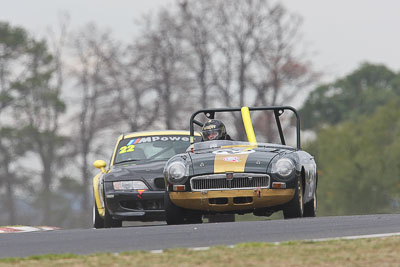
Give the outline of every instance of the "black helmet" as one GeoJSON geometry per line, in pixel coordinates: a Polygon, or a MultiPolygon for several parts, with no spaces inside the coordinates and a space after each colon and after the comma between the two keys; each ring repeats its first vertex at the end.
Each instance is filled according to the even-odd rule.
{"type": "Polygon", "coordinates": [[[212,119],[213,120],[209,120],[203,125],[202,132],[202,137],[204,141],[215,140],[222,140],[226,139],[227,133],[226,135],[226,130],[225,126],[221,121],[212,119]]]}

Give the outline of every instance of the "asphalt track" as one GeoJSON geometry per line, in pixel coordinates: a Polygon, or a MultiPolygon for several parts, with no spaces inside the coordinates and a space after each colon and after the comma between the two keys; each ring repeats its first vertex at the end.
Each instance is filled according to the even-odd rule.
{"type": "Polygon", "coordinates": [[[164,225],[148,226],[137,226],[109,229],[85,229],[59,230],[44,232],[34,232],[1,234],[0,239],[0,258],[11,257],[24,257],[33,255],[70,253],[79,254],[87,254],[99,252],[118,252],[136,250],[159,250],[180,247],[192,248],[219,245],[232,245],[243,242],[279,242],[293,240],[303,240],[390,233],[400,233],[400,214],[383,214],[377,215],[309,218],[286,220],[255,221],[228,223],[211,223],[173,226],[164,225]]]}

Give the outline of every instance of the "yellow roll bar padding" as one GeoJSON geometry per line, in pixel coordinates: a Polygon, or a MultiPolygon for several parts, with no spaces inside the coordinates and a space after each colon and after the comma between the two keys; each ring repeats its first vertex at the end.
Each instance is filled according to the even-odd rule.
{"type": "Polygon", "coordinates": [[[248,142],[252,144],[256,144],[257,143],[253,127],[250,116],[249,108],[247,107],[242,107],[241,110],[242,118],[246,133],[248,140],[248,142]]]}

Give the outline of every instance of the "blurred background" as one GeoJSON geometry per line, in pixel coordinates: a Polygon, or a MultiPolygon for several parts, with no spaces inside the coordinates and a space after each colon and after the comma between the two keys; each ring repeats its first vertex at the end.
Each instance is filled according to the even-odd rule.
{"type": "MultiPolygon", "coordinates": [[[[92,201],[91,179],[99,171],[91,165],[95,159],[109,160],[119,134],[144,130],[167,129],[188,129],[190,113],[200,108],[254,106],[291,105],[299,110],[302,120],[302,147],[316,157],[319,175],[319,216],[400,212],[400,74],[399,33],[400,17],[395,13],[400,7],[397,1],[336,1],[327,4],[317,0],[303,1],[238,0],[234,1],[213,0],[147,1],[56,1],[0,0],[0,157],[0,225],[50,225],[66,228],[91,227],[92,201]]],[[[253,115],[258,140],[269,142],[277,141],[273,121],[268,115],[253,115]]],[[[226,124],[229,132],[237,139],[242,139],[241,125],[235,117],[226,117],[226,124]]],[[[289,115],[283,120],[289,135],[293,128],[293,119],[289,115]]]]}

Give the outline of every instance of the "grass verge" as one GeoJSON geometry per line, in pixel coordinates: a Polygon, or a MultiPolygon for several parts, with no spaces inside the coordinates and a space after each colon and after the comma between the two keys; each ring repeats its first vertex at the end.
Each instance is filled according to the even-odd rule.
{"type": "Polygon", "coordinates": [[[64,265],[73,266],[228,266],[315,266],[400,266],[400,254],[398,253],[400,245],[400,237],[389,237],[387,238],[378,238],[351,240],[336,240],[320,242],[301,241],[280,243],[276,245],[271,243],[241,243],[232,248],[219,246],[207,250],[195,251],[187,249],[171,249],[158,254],[149,252],[140,251],[117,253],[106,253],[86,255],[78,255],[70,254],[35,256],[24,258],[12,258],[0,259],[0,266],[60,266],[64,265]]]}

